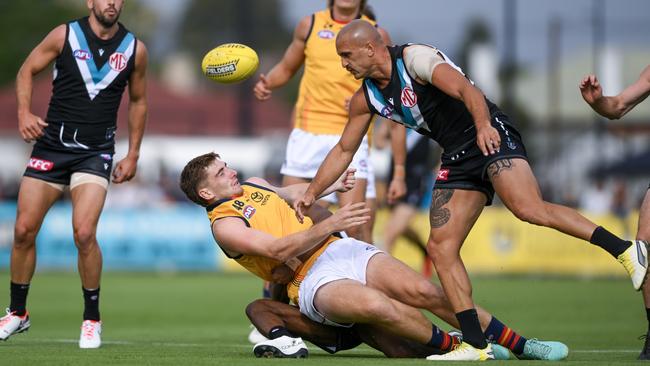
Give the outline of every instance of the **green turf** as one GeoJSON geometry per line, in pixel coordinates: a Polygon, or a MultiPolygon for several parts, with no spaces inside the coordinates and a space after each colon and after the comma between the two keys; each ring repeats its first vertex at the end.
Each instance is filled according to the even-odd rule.
{"type": "MultiPolygon", "coordinates": [[[[269,365],[305,363],[311,365],[427,365],[432,361],[420,360],[388,360],[375,351],[365,347],[330,356],[312,346],[309,360],[272,360],[255,358],[247,341],[248,323],[243,310],[246,304],[260,294],[260,283],[249,275],[187,274],[168,275],[121,273],[105,273],[103,278],[101,307],[104,324],[103,347],[98,350],[80,350],[77,346],[82,308],[82,299],[78,277],[73,273],[37,273],[33,282],[28,303],[33,327],[28,333],[17,335],[0,345],[0,365],[125,365],[269,365]]],[[[565,364],[597,365],[639,363],[635,361],[643,341],[636,339],[645,329],[645,315],[639,294],[633,291],[628,281],[610,280],[586,281],[566,279],[505,278],[476,278],[474,282],[475,300],[524,335],[544,339],[554,339],[566,342],[572,351],[565,364]]],[[[8,289],[8,272],[0,272],[0,282],[8,289]]],[[[0,304],[8,303],[8,292],[0,293],[0,304]]],[[[533,361],[527,362],[510,360],[506,364],[541,364],[533,361]]]]}

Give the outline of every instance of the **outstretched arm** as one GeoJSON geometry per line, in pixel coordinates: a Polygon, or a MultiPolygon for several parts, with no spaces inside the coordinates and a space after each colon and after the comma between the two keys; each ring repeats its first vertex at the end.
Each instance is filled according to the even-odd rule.
{"type": "Polygon", "coordinates": [[[353,96],[350,102],[350,108],[349,119],[339,141],[328,154],[326,158],[319,168],[316,175],[302,197],[294,203],[294,208],[299,219],[302,220],[304,213],[315,201],[318,196],[338,178],[349,165],[353,158],[368,130],[371,121],[372,115],[365,101],[362,89],[359,89],[353,96]]]}
{"type": "Polygon", "coordinates": [[[51,31],[43,40],[40,44],[35,47],[26,59],[17,73],[16,84],[17,109],[19,129],[21,136],[26,142],[30,142],[40,138],[43,134],[43,130],[48,124],[41,118],[36,116],[31,113],[31,100],[33,88],[33,77],[44,70],[61,52],[65,41],[66,29],[66,25],[60,25],[51,31]]]}
{"type": "Polygon", "coordinates": [[[638,80],[629,86],[619,94],[615,96],[602,96],[602,88],[596,76],[592,74],[584,77],[579,86],[583,98],[596,112],[605,117],[611,119],[618,119],[622,117],[635,107],[639,103],[646,99],[650,93],[650,64],[642,71],[638,80]]]}
{"type": "Polygon", "coordinates": [[[312,16],[307,16],[302,19],[295,28],[292,41],[288,47],[281,61],[274,66],[267,74],[260,74],[260,78],[253,90],[255,97],[260,100],[266,100],[270,98],[273,90],[286,84],[295,74],[304,62],[305,57],[304,55],[306,39],[310,31],[312,20],[312,16]]]}

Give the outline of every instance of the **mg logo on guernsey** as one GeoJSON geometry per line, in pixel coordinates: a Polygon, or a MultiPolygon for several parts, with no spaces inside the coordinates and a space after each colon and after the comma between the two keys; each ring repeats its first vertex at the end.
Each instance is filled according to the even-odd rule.
{"type": "Polygon", "coordinates": [[[401,102],[403,106],[410,108],[416,105],[417,103],[417,97],[415,93],[411,88],[407,86],[407,87],[403,88],[401,92],[401,102]]]}
{"type": "Polygon", "coordinates": [[[36,158],[30,158],[28,165],[28,167],[35,170],[44,171],[50,171],[54,167],[54,163],[50,161],[45,160],[36,158]]]}
{"type": "Polygon", "coordinates": [[[448,180],[449,170],[450,169],[440,169],[437,174],[436,180],[444,181],[448,180]]]}
{"type": "Polygon", "coordinates": [[[117,52],[112,54],[109,58],[109,64],[112,69],[118,72],[120,72],[126,68],[127,64],[127,59],[123,53],[117,52]]]}

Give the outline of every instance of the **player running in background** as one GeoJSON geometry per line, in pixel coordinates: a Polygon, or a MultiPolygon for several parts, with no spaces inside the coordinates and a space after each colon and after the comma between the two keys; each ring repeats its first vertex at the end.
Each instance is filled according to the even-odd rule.
{"type": "Polygon", "coordinates": [[[36,141],[20,186],[11,259],[11,300],[7,315],[0,319],[0,340],[6,340],[13,334],[25,331],[30,327],[29,313],[26,309],[26,299],[36,263],[35,240],[45,215],[51,206],[60,198],[65,187],[69,185],[72,203],[72,221],[75,244],[78,250],[78,265],[84,300],[83,320],[79,344],[80,348],[98,348],[101,344],[101,324],[99,308],[99,299],[102,256],[96,237],[97,225],[107,192],[113,161],[117,113],[123,92],[128,84],[129,94],[129,149],[126,157],[117,163],[112,175],[114,184],[126,182],[135,175],[146,118],[146,80],[147,52],[145,46],[118,21],[123,5],[123,0],[87,0],[90,16],[56,27],[32,51],[18,72],[16,83],[19,131],[25,142],[36,141]],[[33,78],[47,67],[55,60],[53,91],[45,121],[31,113],[31,101],[33,78]]]}
{"type": "MultiPolygon", "coordinates": [[[[615,96],[603,96],[603,90],[596,76],[592,74],[584,77],[579,86],[580,90],[585,101],[599,114],[609,119],[618,119],[622,117],[650,95],[650,64],[642,71],[638,80],[626,88],[619,94],[615,96]]],[[[644,198],[640,209],[637,236],[638,240],[650,241],[650,184],[644,198]]],[[[646,313],[648,322],[648,326],[645,343],[641,353],[638,358],[641,360],[650,360],[650,285],[647,281],[642,288],[643,298],[646,309],[646,313]]]]}
{"type": "MultiPolygon", "coordinates": [[[[433,284],[404,264],[370,244],[338,234],[350,227],[361,225],[369,219],[362,203],[348,204],[333,214],[315,204],[309,211],[310,216],[301,222],[288,204],[303,196],[307,183],[292,185],[278,188],[259,178],[252,178],[243,183],[239,182],[236,171],[232,169],[213,152],[193,158],[184,168],[181,174],[181,188],[190,200],[206,208],[215,240],[226,255],[260,278],[269,281],[274,281],[274,271],[286,265],[294,270],[293,278],[287,287],[288,296],[310,320],[334,326],[345,326],[350,323],[371,324],[397,336],[445,351],[453,349],[453,338],[428,321],[418,309],[426,309],[455,327],[459,325],[451,307],[440,287],[433,284]]],[[[559,342],[542,342],[522,337],[482,309],[478,308],[480,323],[485,332],[482,336],[510,349],[520,357],[539,359],[564,359],[568,353],[567,347],[559,342]]],[[[353,170],[349,171],[324,191],[324,195],[337,190],[349,190],[354,184],[353,170]]],[[[490,358],[494,358],[489,344],[486,351],[490,358]]]]}
{"type": "MultiPolygon", "coordinates": [[[[368,14],[365,0],[329,0],[327,8],[301,19],[294,31],[293,38],[283,57],[266,75],[262,73],[254,89],[255,96],[262,101],[270,98],[273,90],[283,86],[296,74],[303,64],[305,68],[300,84],[299,93],[294,110],[294,127],[288,140],[285,159],[281,171],[283,175],[283,185],[307,182],[313,178],[320,164],[329,150],[336,144],[342,133],[348,118],[348,104],[352,95],[360,87],[360,82],[356,80],[342,68],[335,47],[335,38],[339,31],[349,22],[355,19],[361,19],[376,28],[376,22],[368,14]]],[[[367,137],[365,137],[350,164],[357,172],[357,185],[349,192],[337,194],[340,207],[352,203],[365,201],[368,184],[374,181],[368,174],[373,174],[368,157],[369,150],[367,137]]],[[[360,240],[371,242],[372,228],[370,223],[357,228],[351,228],[348,234],[360,240]]],[[[403,140],[402,147],[396,146],[395,162],[399,165],[398,169],[403,170],[404,158],[403,140]]],[[[405,189],[403,182],[396,182],[391,194],[402,195],[405,189]]],[[[389,36],[383,29],[377,28],[385,41],[390,44],[389,36]]],[[[400,136],[397,132],[395,139],[399,141],[400,136]]]]}
{"type": "Polygon", "coordinates": [[[339,143],[331,150],[303,197],[296,202],[296,210],[299,215],[313,204],[314,198],[342,174],[367,131],[372,115],[379,114],[429,137],[439,143],[444,150],[441,167],[434,187],[430,217],[431,230],[428,245],[428,250],[446,295],[451,303],[464,337],[462,345],[454,351],[440,356],[431,356],[437,360],[482,360],[488,358],[485,352],[488,346],[483,335],[472,298],[471,282],[460,256],[462,244],[485,206],[491,204],[495,190],[507,208],[521,220],[537,225],[553,228],[601,247],[622,263],[632,279],[634,288],[639,290],[644,281],[647,269],[645,242],[625,241],[591,222],[572,209],[543,201],[537,182],[527,161],[526,151],[519,134],[506,115],[481,92],[442,52],[431,46],[415,45],[387,46],[375,29],[364,22],[353,21],[338,34],[336,46],[344,67],[358,79],[364,79],[362,87],[351,99],[350,117],[339,143]]]}

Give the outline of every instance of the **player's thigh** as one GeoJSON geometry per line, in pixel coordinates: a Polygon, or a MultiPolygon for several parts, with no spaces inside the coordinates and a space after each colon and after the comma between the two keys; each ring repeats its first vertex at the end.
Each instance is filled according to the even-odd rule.
{"type": "Polygon", "coordinates": [[[369,261],[366,272],[366,285],[383,293],[389,297],[405,304],[420,308],[429,307],[433,304],[442,304],[445,300],[444,293],[440,287],[430,282],[424,277],[402,262],[384,252],[373,256],[369,261]]]}
{"type": "Polygon", "coordinates": [[[342,207],[350,203],[365,202],[367,179],[356,179],[354,187],[350,191],[344,192],[338,192],[337,195],[339,206],[342,207]]]}
{"type": "Polygon", "coordinates": [[[382,312],[381,306],[391,306],[387,297],[377,290],[364,285],[357,281],[345,279],[330,282],[319,288],[314,298],[314,305],[318,312],[322,314],[328,320],[342,324],[346,323],[365,322],[375,317],[382,312]]]}
{"type": "Polygon", "coordinates": [[[643,240],[650,241],[650,188],[646,193],[640,209],[637,238],[643,240]]]}
{"type": "Polygon", "coordinates": [[[62,195],[62,190],[54,187],[45,181],[35,178],[24,176],[21,181],[18,197],[17,206],[17,212],[16,225],[29,230],[34,230],[40,227],[44,217],[49,209],[62,195]]]}
{"type": "Polygon", "coordinates": [[[103,208],[107,192],[106,186],[101,184],[103,178],[89,174],[85,178],[89,180],[70,189],[73,211],[73,228],[76,230],[89,230],[94,232],[102,210],[103,208]]]}
{"type": "Polygon", "coordinates": [[[430,225],[431,229],[428,246],[429,254],[432,255],[431,250],[438,249],[436,252],[444,254],[457,255],[466,237],[480,215],[487,200],[486,196],[482,191],[448,188],[434,188],[429,216],[430,225]]]}
{"type": "Polygon", "coordinates": [[[505,205],[513,212],[522,207],[526,207],[542,203],[541,192],[537,181],[528,162],[520,158],[506,158],[495,162],[489,165],[486,173],[491,182],[497,194],[505,205]]]}

